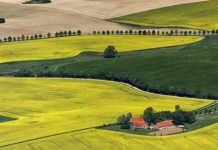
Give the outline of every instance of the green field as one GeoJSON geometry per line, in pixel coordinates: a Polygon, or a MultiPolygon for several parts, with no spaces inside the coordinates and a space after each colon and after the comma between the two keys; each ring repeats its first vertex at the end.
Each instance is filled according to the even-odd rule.
{"type": "Polygon", "coordinates": [[[175,36],[177,37],[169,36],[162,36],[164,37],[158,36],[159,37],[151,36],[123,35],[117,36],[79,36],[60,38],[50,39],[46,39],[33,41],[17,42],[0,44],[0,62],[24,61],[27,60],[37,60],[52,59],[65,58],[75,56],[82,52],[86,51],[103,52],[106,47],[110,45],[114,45],[118,50],[119,52],[134,51],[144,49],[172,46],[186,44],[198,41],[203,39],[203,37],[183,37],[175,36]]]}
{"type": "Polygon", "coordinates": [[[218,98],[217,88],[218,90],[218,81],[217,77],[218,73],[217,69],[218,63],[217,56],[218,58],[218,36],[214,36],[210,37],[206,37],[204,40],[189,45],[165,48],[160,48],[149,50],[132,52],[120,53],[121,57],[114,59],[104,59],[101,53],[84,53],[76,57],[68,59],[45,61],[35,61],[15,63],[0,64],[1,73],[5,73],[5,75],[12,75],[17,71],[21,73],[21,74],[26,71],[29,75],[60,76],[75,77],[81,75],[88,78],[93,77],[98,78],[115,79],[121,79],[126,82],[127,77],[133,85],[134,84],[146,90],[153,90],[167,92],[164,94],[172,94],[176,93],[181,96],[184,95],[188,96],[218,98]]]}
{"type": "Polygon", "coordinates": [[[174,6],[147,11],[116,18],[112,19],[109,20],[111,21],[121,23],[125,23],[129,24],[145,26],[160,27],[178,27],[191,28],[200,29],[211,30],[218,29],[218,1],[216,0],[210,0],[206,2],[193,3],[191,4],[186,4],[174,6]]]}
{"type": "MultiPolygon", "coordinates": [[[[182,98],[157,95],[138,91],[125,85],[103,81],[82,80],[64,79],[53,79],[21,78],[0,78],[1,87],[0,88],[1,95],[0,104],[0,115],[17,118],[18,120],[2,123],[0,125],[1,126],[0,131],[1,136],[0,143],[0,149],[2,145],[14,143],[26,140],[54,134],[62,132],[87,128],[102,125],[105,123],[115,123],[118,115],[129,112],[133,112],[135,116],[141,114],[145,108],[151,106],[158,110],[173,110],[176,105],[180,105],[182,109],[189,110],[196,109],[212,102],[206,100],[182,98]]],[[[42,146],[48,146],[41,143],[42,146]]]]}

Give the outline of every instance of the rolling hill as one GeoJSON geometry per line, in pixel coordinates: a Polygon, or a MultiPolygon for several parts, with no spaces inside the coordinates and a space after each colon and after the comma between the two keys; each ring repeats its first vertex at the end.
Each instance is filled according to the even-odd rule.
{"type": "Polygon", "coordinates": [[[36,40],[21,42],[4,43],[0,45],[0,62],[34,60],[55,59],[72,57],[77,55],[81,52],[88,51],[99,52],[103,52],[107,46],[112,45],[116,46],[120,52],[133,51],[144,49],[156,48],[161,47],[180,45],[196,42],[203,39],[203,37],[185,37],[175,36],[177,37],[169,36],[161,36],[157,37],[151,36],[147,36],[127,35],[129,36],[121,35],[115,35],[111,36],[79,36],[60,38],[50,39],[36,40]]]}
{"type": "Polygon", "coordinates": [[[120,23],[124,23],[138,25],[144,26],[161,27],[179,27],[190,28],[208,30],[213,30],[218,29],[218,25],[217,21],[218,17],[218,1],[216,0],[208,0],[210,1],[196,3],[179,5],[162,8],[149,11],[146,11],[121,17],[110,19],[110,21],[120,23]]]}
{"type": "Polygon", "coordinates": [[[2,138],[0,140],[0,149],[4,145],[20,142],[27,140],[54,135],[63,132],[75,132],[79,130],[96,126],[102,125],[105,123],[115,123],[118,115],[129,112],[132,112],[136,115],[141,114],[146,107],[154,107],[157,111],[164,110],[174,110],[175,105],[179,105],[186,110],[191,110],[199,108],[212,102],[206,100],[182,98],[177,97],[157,95],[139,91],[125,85],[117,83],[102,81],[63,79],[51,79],[17,78],[0,78],[1,85],[0,89],[1,95],[0,104],[1,115],[16,118],[18,120],[1,123],[0,133],[2,138]]]}

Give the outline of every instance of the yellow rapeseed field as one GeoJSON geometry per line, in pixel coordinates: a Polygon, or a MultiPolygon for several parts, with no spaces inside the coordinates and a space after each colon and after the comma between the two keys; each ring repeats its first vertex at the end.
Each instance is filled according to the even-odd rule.
{"type": "MultiPolygon", "coordinates": [[[[16,144],[12,146],[2,148],[1,145],[9,144],[45,136],[67,131],[87,128],[104,124],[105,123],[114,123],[118,115],[129,112],[133,112],[136,115],[142,114],[144,109],[151,106],[158,110],[173,110],[176,105],[180,105],[182,109],[189,110],[198,108],[213,102],[206,100],[183,98],[153,94],[136,90],[128,86],[122,84],[111,82],[90,80],[68,79],[27,78],[5,78],[0,78],[0,91],[1,95],[0,102],[0,115],[19,118],[17,120],[4,123],[0,123],[0,149],[14,149],[19,150],[32,149],[53,150],[61,146],[61,149],[74,149],[78,150],[85,149],[99,149],[108,150],[115,146],[117,150],[130,146],[131,149],[139,149],[152,146],[156,149],[159,144],[167,145],[163,143],[168,139],[172,139],[172,143],[176,146],[176,140],[170,136],[165,138],[160,137],[153,141],[154,137],[150,137],[126,134],[109,131],[101,131],[93,129],[81,132],[76,132],[71,135],[51,137],[59,139],[51,139],[47,138],[30,142],[16,144]],[[157,146],[155,141],[157,141],[157,146]]],[[[196,136],[198,132],[186,133],[192,137],[198,139],[202,136],[196,136]]],[[[207,134],[207,128],[201,131],[199,135],[207,134]]],[[[182,142],[187,139],[181,138],[185,135],[178,135],[182,142]]]]}
{"type": "Polygon", "coordinates": [[[159,137],[147,136],[130,134],[104,130],[100,130],[92,129],[84,131],[67,134],[30,142],[11,146],[9,147],[3,148],[3,150],[32,150],[36,149],[45,150],[54,150],[59,149],[74,150],[113,150],[111,149],[118,150],[216,150],[218,145],[218,124],[216,124],[211,126],[191,132],[181,134],[166,136],[159,137]]]}
{"type": "Polygon", "coordinates": [[[54,59],[71,57],[79,54],[80,52],[89,51],[103,52],[106,47],[110,45],[114,45],[117,48],[118,52],[132,51],[163,47],[181,45],[196,42],[203,39],[203,37],[192,36],[188,37],[172,36],[155,36],[121,35],[115,35],[113,36],[79,36],[60,38],[39,40],[31,41],[17,42],[0,44],[0,62],[22,61],[29,60],[39,60],[54,59]]]}

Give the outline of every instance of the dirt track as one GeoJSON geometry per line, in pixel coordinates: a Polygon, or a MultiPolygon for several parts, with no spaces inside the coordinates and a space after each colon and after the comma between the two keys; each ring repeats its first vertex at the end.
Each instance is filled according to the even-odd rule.
{"type": "Polygon", "coordinates": [[[62,30],[75,30],[80,29],[85,32],[90,32],[94,30],[124,30],[129,29],[134,27],[129,27],[105,21],[104,19],[124,15],[141,11],[146,10],[172,5],[192,2],[203,1],[201,0],[153,0],[152,2],[149,0],[84,0],[53,0],[53,3],[50,4],[24,5],[20,3],[24,0],[0,0],[0,17],[6,17],[6,24],[0,24],[0,38],[6,37],[10,35],[14,36],[18,36],[22,34],[29,35],[29,34],[40,33],[54,32],[62,30]]]}

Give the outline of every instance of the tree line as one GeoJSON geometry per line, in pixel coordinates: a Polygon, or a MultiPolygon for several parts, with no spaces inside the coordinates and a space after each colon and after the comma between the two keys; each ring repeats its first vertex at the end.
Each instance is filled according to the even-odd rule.
{"type": "Polygon", "coordinates": [[[25,4],[34,4],[47,3],[51,3],[53,1],[51,0],[30,0],[22,3],[25,4]]]}
{"type": "Polygon", "coordinates": [[[92,34],[95,35],[166,35],[164,36],[181,35],[185,36],[196,35],[196,36],[199,35],[218,34],[218,29],[216,30],[209,31],[203,30],[198,30],[200,31],[194,30],[187,30],[187,31],[185,30],[181,31],[177,30],[163,31],[156,29],[157,30],[153,29],[154,30],[124,30],[126,31],[121,30],[111,31],[112,30],[100,31],[93,31],[92,34]]]}
{"type": "MultiPolygon", "coordinates": [[[[210,34],[214,35],[218,34],[218,29],[216,30],[208,31],[202,30],[204,31],[198,30],[200,31],[185,31],[173,30],[169,31],[151,30],[124,30],[126,31],[121,30],[111,31],[112,30],[100,31],[94,31],[93,30],[92,35],[148,35],[159,36],[163,35],[168,36],[184,36],[197,35],[195,36],[201,35],[205,36],[206,35],[210,35],[210,34]]],[[[2,39],[0,39],[0,42],[11,42],[29,40],[35,40],[45,38],[61,37],[70,36],[81,35],[82,33],[82,31],[80,30],[74,31],[68,30],[70,31],[62,31],[51,34],[49,31],[48,33],[44,35],[40,34],[28,35],[22,35],[17,37],[11,36],[6,37],[2,39]]],[[[2,19],[2,23],[6,21],[3,18],[0,18],[0,24],[2,19]]]]}
{"type": "Polygon", "coordinates": [[[55,71],[56,72],[51,72],[42,68],[36,70],[32,68],[30,69],[22,69],[18,72],[14,74],[15,76],[22,77],[35,77],[33,76],[42,77],[60,77],[65,78],[63,77],[70,78],[82,78],[97,79],[110,80],[114,81],[127,83],[137,87],[142,90],[147,92],[156,93],[160,94],[177,96],[184,97],[198,98],[209,99],[218,99],[218,97],[212,93],[204,93],[199,90],[194,91],[189,93],[188,89],[176,87],[175,86],[161,85],[160,86],[156,85],[149,84],[145,82],[140,80],[133,76],[128,74],[129,73],[115,73],[108,71],[101,71],[97,70],[87,71],[74,72],[66,67],[62,67],[55,71]]]}
{"type": "Polygon", "coordinates": [[[0,42],[14,42],[19,41],[34,40],[49,38],[65,37],[68,36],[77,36],[82,34],[81,30],[74,31],[68,30],[70,31],[64,31],[56,32],[53,36],[52,33],[48,32],[48,33],[44,35],[42,34],[27,35],[23,35],[16,37],[9,36],[4,38],[5,39],[0,39],[0,42]]]}

